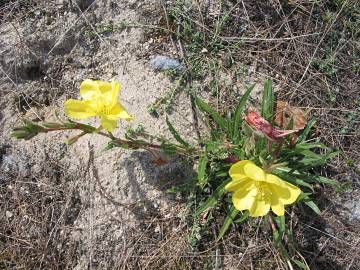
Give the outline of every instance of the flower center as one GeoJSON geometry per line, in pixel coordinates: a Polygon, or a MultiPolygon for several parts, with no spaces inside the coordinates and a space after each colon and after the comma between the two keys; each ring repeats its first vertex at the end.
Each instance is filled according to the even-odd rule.
{"type": "Polygon", "coordinates": [[[101,99],[98,99],[97,102],[97,113],[100,115],[109,115],[112,108],[112,107],[101,99]]]}
{"type": "Polygon", "coordinates": [[[262,182],[258,181],[255,181],[255,185],[258,191],[257,195],[259,200],[267,201],[269,198],[269,194],[271,194],[271,192],[267,184],[267,183],[262,182]]]}

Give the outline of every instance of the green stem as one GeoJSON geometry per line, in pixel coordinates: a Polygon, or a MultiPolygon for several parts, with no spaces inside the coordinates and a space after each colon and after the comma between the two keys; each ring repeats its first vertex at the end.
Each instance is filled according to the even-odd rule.
{"type": "MultiPolygon", "coordinates": [[[[61,126],[54,128],[43,128],[41,132],[47,133],[52,131],[71,130],[81,130],[82,132],[80,135],[82,136],[88,133],[95,133],[106,137],[119,144],[119,146],[126,146],[132,149],[142,149],[146,150],[153,149],[162,149],[161,145],[146,142],[142,142],[127,140],[115,137],[111,132],[106,133],[98,129],[88,125],[76,123],[71,127],[61,126]]],[[[191,155],[197,152],[194,150],[186,149],[175,146],[177,154],[186,155],[191,155]]]]}

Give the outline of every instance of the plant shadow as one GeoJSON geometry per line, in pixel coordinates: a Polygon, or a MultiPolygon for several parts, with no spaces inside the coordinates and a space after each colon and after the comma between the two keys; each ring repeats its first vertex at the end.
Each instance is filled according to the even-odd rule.
{"type": "Polygon", "coordinates": [[[170,157],[167,161],[167,163],[159,165],[154,163],[153,157],[147,151],[135,151],[131,153],[129,159],[131,162],[124,161],[127,176],[129,180],[127,187],[133,191],[138,199],[135,205],[132,206],[132,212],[138,219],[149,218],[157,216],[161,216],[157,200],[160,197],[162,201],[171,204],[175,202],[183,202],[184,198],[173,193],[169,193],[168,189],[179,186],[192,181],[196,174],[192,165],[180,156],[176,156],[170,157]],[[155,189],[155,194],[160,192],[160,196],[153,194],[147,190],[144,190],[149,186],[155,189]],[[142,178],[139,182],[139,168],[141,171],[142,178]],[[133,166],[135,160],[140,166],[133,166]],[[154,196],[158,198],[154,200],[154,196]]]}

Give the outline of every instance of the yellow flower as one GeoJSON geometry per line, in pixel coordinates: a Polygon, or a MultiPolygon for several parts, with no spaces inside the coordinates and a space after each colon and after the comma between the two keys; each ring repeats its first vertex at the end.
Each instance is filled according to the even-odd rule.
{"type": "Polygon", "coordinates": [[[99,116],[101,120],[101,126],[110,132],[117,127],[117,119],[122,118],[130,121],[132,118],[118,101],[118,97],[120,89],[120,84],[116,81],[107,82],[101,81],[96,81],[87,79],[80,84],[80,95],[83,100],[78,100],[70,99],[65,102],[65,112],[68,117],[76,119],[85,119],[90,117],[99,116]]]}
{"type": "Polygon", "coordinates": [[[229,171],[229,174],[232,179],[224,188],[228,191],[233,192],[232,197],[232,201],[235,208],[241,211],[244,210],[249,210],[250,216],[254,217],[263,216],[267,214],[271,208],[274,213],[279,216],[283,216],[285,212],[284,206],[295,202],[301,192],[299,188],[287,182],[272,174],[268,174],[262,169],[257,166],[250,160],[242,160],[232,165],[229,171]]]}

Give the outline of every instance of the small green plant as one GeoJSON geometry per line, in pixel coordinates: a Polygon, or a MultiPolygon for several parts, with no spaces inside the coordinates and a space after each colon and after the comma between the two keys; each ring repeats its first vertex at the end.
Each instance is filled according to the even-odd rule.
{"type": "Polygon", "coordinates": [[[312,65],[316,68],[318,69],[325,74],[329,76],[332,76],[336,74],[338,70],[335,66],[336,63],[335,60],[336,59],[329,58],[325,59],[313,60],[312,65]]]}
{"type": "Polygon", "coordinates": [[[219,220],[214,218],[217,207],[224,204],[228,212],[215,240],[220,240],[225,235],[232,224],[240,224],[248,220],[266,216],[272,229],[274,242],[288,265],[294,264],[303,269],[308,269],[306,262],[295,253],[290,253],[286,245],[291,245],[292,233],[286,222],[287,211],[292,204],[305,204],[317,214],[322,213],[311,197],[317,184],[329,184],[339,187],[338,181],[314,174],[314,167],[325,165],[330,159],[338,154],[315,139],[307,139],[316,120],[309,121],[303,130],[295,129],[295,121],[292,117],[286,130],[276,128],[273,123],[275,116],[275,97],[271,81],[265,81],[260,114],[252,109],[245,114],[246,104],[254,85],[249,87],[239,101],[235,110],[224,117],[199,97],[194,97],[197,108],[207,117],[210,131],[198,144],[192,144],[182,138],[167,117],[166,122],[175,142],[160,136],[147,133],[144,127],[128,128],[124,138],[117,138],[111,133],[117,126],[117,118],[128,120],[132,118],[118,100],[120,85],[116,81],[108,82],[85,80],[80,87],[81,100],[70,99],[65,102],[65,114],[74,119],[86,119],[90,117],[100,117],[101,125],[96,127],[68,120],[57,123],[50,122],[36,123],[28,121],[21,126],[14,128],[12,135],[19,139],[30,139],[40,133],[68,130],[80,130],[79,134],[68,140],[69,144],[75,143],[80,137],[87,135],[100,135],[110,138],[105,150],[109,150],[115,147],[121,147],[128,150],[145,149],[153,156],[155,164],[160,165],[167,163],[166,156],[181,155],[198,164],[198,176],[187,184],[168,190],[172,192],[184,192],[190,194],[188,206],[194,210],[192,228],[188,238],[190,246],[195,250],[200,244],[207,232],[206,227],[210,224],[219,220]],[[284,236],[289,240],[286,244],[282,240],[284,236]]]}
{"type": "Polygon", "coordinates": [[[359,123],[360,109],[360,98],[358,98],[357,103],[357,107],[355,111],[351,111],[346,114],[346,122],[344,126],[340,129],[340,134],[348,134],[352,132],[356,134],[359,134],[359,129],[357,129],[359,123]]]}
{"type": "Polygon", "coordinates": [[[114,27],[112,23],[107,23],[109,24],[102,24],[97,26],[96,29],[90,28],[92,27],[87,28],[84,32],[84,37],[88,39],[92,39],[96,37],[98,35],[106,35],[114,32],[114,27]]]}

